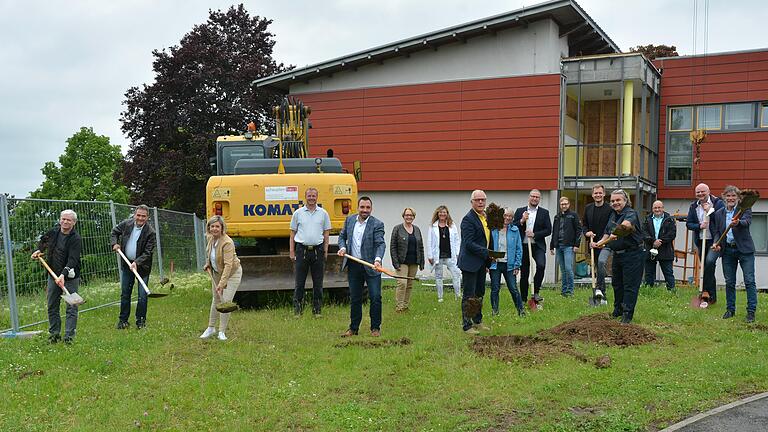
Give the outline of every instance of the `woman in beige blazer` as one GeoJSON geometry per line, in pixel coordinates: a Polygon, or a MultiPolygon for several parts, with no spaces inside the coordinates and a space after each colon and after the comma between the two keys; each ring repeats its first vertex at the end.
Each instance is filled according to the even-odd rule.
{"type": "Polygon", "coordinates": [[[226,234],[226,224],[222,217],[217,215],[210,218],[207,223],[207,238],[205,271],[210,269],[213,276],[212,297],[208,327],[199,338],[205,339],[213,336],[216,332],[215,326],[218,318],[219,323],[218,340],[224,340],[228,339],[225,334],[230,315],[230,313],[219,313],[215,307],[221,303],[231,302],[240,284],[242,276],[242,269],[235,251],[234,241],[226,234]]]}

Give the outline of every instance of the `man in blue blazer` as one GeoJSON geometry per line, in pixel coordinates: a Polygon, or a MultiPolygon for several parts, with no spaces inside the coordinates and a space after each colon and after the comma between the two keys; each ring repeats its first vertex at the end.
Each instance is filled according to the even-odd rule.
{"type": "Polygon", "coordinates": [[[486,271],[492,262],[489,257],[488,248],[490,241],[490,232],[487,225],[485,210],[487,195],[481,190],[474,190],[471,195],[471,201],[472,209],[463,217],[460,228],[461,241],[458,259],[458,266],[462,272],[463,297],[462,302],[462,326],[465,333],[470,334],[478,334],[480,330],[491,330],[488,326],[482,324],[482,302],[485,291],[486,271]]]}
{"type": "Polygon", "coordinates": [[[740,191],[736,186],[727,186],[723,193],[725,207],[721,208],[711,215],[709,224],[714,241],[718,240],[728,225],[732,226],[725,239],[710,254],[716,257],[718,251],[722,258],[723,274],[726,281],[726,311],[722,319],[732,318],[735,314],[735,305],[736,295],[735,290],[737,265],[741,266],[747,297],[747,310],[746,323],[754,322],[757,303],[757,296],[754,259],[755,249],[753,240],[749,230],[752,213],[749,208],[738,218],[734,218],[738,212],[737,205],[739,201],[740,191]]]}
{"type": "Polygon", "coordinates": [[[539,293],[544,277],[546,262],[546,245],[545,238],[552,234],[552,226],[548,210],[539,206],[541,198],[541,193],[538,189],[534,189],[529,192],[528,205],[517,209],[515,213],[513,223],[519,227],[521,238],[523,242],[523,257],[520,278],[520,290],[523,300],[527,299],[530,270],[530,261],[526,242],[532,242],[532,250],[533,258],[536,264],[536,270],[534,278],[533,299],[537,304],[543,300],[539,293]]]}
{"type": "MultiPolygon", "coordinates": [[[[709,250],[713,246],[712,234],[709,228],[710,219],[707,215],[710,209],[716,211],[724,207],[723,201],[711,194],[708,185],[701,183],[695,187],[695,192],[696,200],[690,205],[688,214],[686,218],[686,225],[687,229],[693,232],[693,242],[695,249],[698,253],[699,258],[701,258],[701,234],[704,233],[705,237],[705,249],[709,250]]],[[[703,277],[703,289],[709,298],[708,303],[713,304],[717,301],[715,272],[716,266],[717,254],[708,254],[705,258],[703,277]]]]}
{"type": "MultiPolygon", "coordinates": [[[[359,197],[357,214],[349,216],[346,220],[338,239],[339,250],[338,255],[343,257],[349,254],[380,267],[386,249],[384,237],[385,231],[383,222],[371,216],[372,208],[372,201],[368,196],[359,197]]],[[[375,270],[344,258],[341,269],[347,268],[350,294],[350,326],[341,337],[347,337],[357,335],[362,318],[362,306],[363,284],[367,284],[370,304],[371,335],[375,337],[380,336],[382,306],[381,295],[381,273],[375,270]]]]}

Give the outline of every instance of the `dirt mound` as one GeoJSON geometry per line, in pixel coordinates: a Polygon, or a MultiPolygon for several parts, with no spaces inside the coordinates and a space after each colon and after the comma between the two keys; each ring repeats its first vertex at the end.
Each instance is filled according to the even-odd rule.
{"type": "Polygon", "coordinates": [[[609,314],[594,314],[581,317],[575,320],[563,323],[540,334],[567,341],[578,341],[609,346],[629,346],[645,344],[656,340],[655,334],[644,328],[633,324],[623,324],[616,320],[611,318],[609,314]]]}
{"type": "MultiPolygon", "coordinates": [[[[655,334],[641,327],[631,324],[623,324],[611,318],[609,314],[594,314],[581,317],[575,320],[564,323],[533,336],[522,336],[518,335],[475,337],[472,343],[472,349],[479,354],[486,357],[494,358],[507,362],[534,362],[564,354],[570,355],[583,362],[589,362],[588,358],[574,347],[574,341],[592,343],[608,346],[628,346],[645,344],[656,340],[655,334]]],[[[607,356],[602,356],[594,361],[595,367],[603,369],[610,367],[611,359],[607,356]]]]}
{"type": "Polygon", "coordinates": [[[404,346],[409,345],[413,342],[408,338],[404,337],[399,339],[389,339],[367,340],[359,340],[340,343],[334,345],[335,348],[359,347],[366,348],[374,348],[398,346],[404,346]]]}

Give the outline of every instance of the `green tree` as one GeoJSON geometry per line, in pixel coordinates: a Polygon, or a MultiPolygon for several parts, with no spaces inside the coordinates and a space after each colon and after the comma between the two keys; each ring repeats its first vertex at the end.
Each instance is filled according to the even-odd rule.
{"type": "Polygon", "coordinates": [[[129,188],[134,199],[151,205],[204,214],[206,181],[210,175],[209,157],[213,156],[216,136],[241,132],[251,120],[261,125],[263,131],[268,130],[270,107],[279,101],[274,91],[251,85],[255,79],[285,71],[286,67],[272,59],[274,39],[268,28],[272,20],[250,15],[241,4],[225,10],[210,11],[207,22],[197,25],[181,39],[179,44],[160,51],[153,51],[154,83],[128,89],[124,103],[126,108],[121,117],[123,131],[132,141],[122,172],[123,181],[129,188]]]}
{"type": "Polygon", "coordinates": [[[92,128],[83,127],[68,140],[64,153],[60,156],[58,165],[53,162],[46,162],[42,169],[45,179],[39,188],[31,194],[31,198],[51,199],[115,201],[121,203],[128,203],[129,194],[128,189],[117,181],[115,173],[124,160],[119,146],[110,144],[109,137],[96,135],[92,128]]]}
{"type": "Polygon", "coordinates": [[[667,57],[671,57],[680,56],[676,49],[676,46],[658,45],[649,44],[647,45],[640,45],[633,47],[628,50],[631,52],[638,52],[643,54],[647,59],[651,61],[657,58],[667,57]]]}

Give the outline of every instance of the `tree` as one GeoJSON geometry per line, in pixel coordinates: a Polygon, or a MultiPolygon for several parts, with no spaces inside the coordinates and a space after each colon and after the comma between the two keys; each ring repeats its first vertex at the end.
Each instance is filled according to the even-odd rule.
{"type": "Polygon", "coordinates": [[[126,203],[129,196],[128,189],[117,181],[115,174],[124,159],[119,146],[110,144],[109,137],[96,135],[92,128],[83,127],[67,140],[67,145],[63,153],[59,158],[59,166],[52,162],[46,162],[41,170],[44,175],[45,179],[39,188],[31,194],[31,198],[51,199],[116,201],[115,202],[126,203]]]}
{"type": "Polygon", "coordinates": [[[648,44],[644,46],[640,45],[629,49],[630,52],[638,52],[643,54],[647,59],[651,61],[657,58],[679,56],[675,46],[659,45],[648,44]]]}
{"type": "Polygon", "coordinates": [[[126,93],[125,110],[121,115],[122,129],[132,142],[121,173],[134,198],[149,204],[174,209],[204,213],[205,184],[211,172],[209,158],[214,155],[215,136],[243,131],[251,119],[263,127],[269,120],[270,107],[276,103],[277,95],[272,91],[250,85],[254,79],[282,72],[288,69],[272,59],[274,40],[267,28],[273,21],[256,16],[251,17],[242,4],[225,12],[209,10],[208,22],[196,26],[180,40],[180,44],[161,51],[153,50],[155,81],[150,85],[130,88],[126,93]]]}

